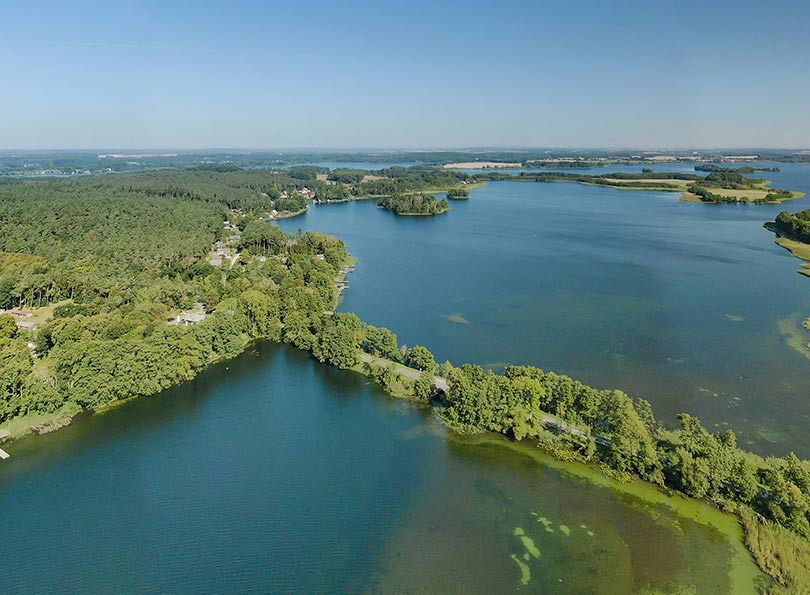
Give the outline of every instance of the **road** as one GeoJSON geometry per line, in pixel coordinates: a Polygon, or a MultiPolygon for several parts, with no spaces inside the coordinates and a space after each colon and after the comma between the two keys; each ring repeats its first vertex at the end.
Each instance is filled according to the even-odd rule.
{"type": "MultiPolygon", "coordinates": [[[[423,375],[421,371],[414,369],[387,359],[374,356],[364,352],[359,352],[360,361],[371,363],[385,367],[393,364],[397,373],[408,378],[415,380],[419,379],[423,375]]],[[[440,390],[447,393],[449,389],[447,381],[444,377],[434,376],[434,385],[440,390]]]]}

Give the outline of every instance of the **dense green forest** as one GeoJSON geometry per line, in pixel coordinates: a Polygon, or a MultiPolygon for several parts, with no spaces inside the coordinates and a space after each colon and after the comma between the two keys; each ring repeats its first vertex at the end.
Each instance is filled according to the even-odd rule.
{"type": "Polygon", "coordinates": [[[34,333],[18,329],[8,314],[2,315],[0,346],[0,421],[33,413],[51,413],[65,407],[72,411],[99,407],[127,397],[152,394],[191,377],[215,359],[237,355],[248,340],[258,337],[287,341],[309,350],[327,315],[336,305],[334,281],[347,255],[342,241],[313,232],[292,237],[265,223],[270,237],[259,237],[248,228],[241,239],[246,256],[229,268],[212,267],[207,261],[214,242],[221,238],[228,207],[246,204],[243,198],[219,195],[219,186],[205,188],[208,172],[194,172],[193,184],[161,187],[151,173],[136,181],[108,178],[90,184],[67,181],[5,185],[0,192],[0,307],[31,308],[53,304],[52,319],[34,333]],[[197,307],[208,315],[192,326],[167,323],[176,312],[197,307]],[[262,258],[248,257],[261,252],[262,258]]]}
{"type": "Polygon", "coordinates": [[[810,209],[793,214],[785,211],[779,213],[774,223],[768,224],[771,228],[798,241],[806,243],[810,243],[810,209]]]}
{"type": "Polygon", "coordinates": [[[436,215],[444,213],[450,209],[446,199],[437,200],[435,196],[428,194],[396,194],[380,198],[377,203],[379,207],[393,211],[399,215],[436,215]]]}

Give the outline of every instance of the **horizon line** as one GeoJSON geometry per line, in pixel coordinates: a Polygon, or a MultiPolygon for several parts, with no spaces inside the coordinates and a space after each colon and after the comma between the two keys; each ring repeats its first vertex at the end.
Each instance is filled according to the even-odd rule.
{"type": "Polygon", "coordinates": [[[152,147],[89,147],[85,148],[65,147],[27,148],[23,147],[9,148],[0,148],[0,153],[21,152],[96,152],[100,153],[129,151],[134,153],[153,152],[160,151],[165,152],[172,151],[192,154],[207,152],[275,153],[328,151],[333,152],[401,152],[424,153],[448,152],[503,151],[528,152],[533,151],[642,151],[646,152],[729,151],[810,151],[810,146],[670,146],[564,146],[474,145],[468,146],[407,147],[357,147],[335,146],[261,147],[184,147],[174,146],[152,147]]]}

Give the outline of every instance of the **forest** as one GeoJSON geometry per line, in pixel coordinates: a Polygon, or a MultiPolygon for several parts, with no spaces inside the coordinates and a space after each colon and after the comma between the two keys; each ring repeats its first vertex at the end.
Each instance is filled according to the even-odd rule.
{"type": "Polygon", "coordinates": [[[770,228],[774,229],[780,233],[798,241],[805,243],[810,243],[810,208],[793,214],[785,211],[779,213],[774,223],[768,224],[770,228]]]}
{"type": "Polygon", "coordinates": [[[239,354],[248,340],[260,337],[285,341],[309,350],[328,313],[337,303],[333,282],[347,255],[341,240],[312,232],[292,237],[265,223],[266,237],[248,227],[241,240],[246,254],[262,254],[262,258],[242,257],[230,268],[211,267],[207,259],[214,243],[223,236],[223,222],[234,204],[246,205],[244,200],[218,194],[222,187],[205,187],[206,173],[195,173],[194,185],[161,185],[152,175],[138,183],[107,178],[90,184],[67,181],[6,185],[0,192],[0,308],[34,309],[51,304],[51,319],[34,332],[18,328],[10,314],[0,314],[0,422],[26,415],[96,409],[120,399],[154,394],[176,383],[189,380],[212,361],[239,354]],[[185,325],[168,323],[179,311],[199,308],[206,314],[200,323],[185,325]]]}

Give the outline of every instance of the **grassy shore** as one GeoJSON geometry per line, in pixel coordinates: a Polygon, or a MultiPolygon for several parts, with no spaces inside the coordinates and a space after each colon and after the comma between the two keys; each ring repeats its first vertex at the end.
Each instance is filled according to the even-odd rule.
{"type": "Polygon", "coordinates": [[[740,510],[740,519],[745,532],[745,544],[753,555],[759,567],[773,579],[774,583],[761,591],[770,595],[805,595],[810,592],[810,543],[785,528],[763,519],[747,508],[740,510]]]}
{"type": "MultiPolygon", "coordinates": [[[[689,191],[689,187],[694,183],[688,180],[666,179],[655,179],[654,178],[636,181],[605,179],[609,182],[616,182],[616,186],[608,184],[608,187],[627,190],[645,190],[675,192],[681,192],[681,202],[704,202],[699,196],[689,191]]],[[[726,188],[709,188],[713,193],[722,197],[745,203],[764,199],[772,191],[768,188],[772,184],[768,181],[755,188],[740,189],[726,188]]],[[[791,191],[790,196],[769,201],[770,205],[800,198],[806,195],[801,192],[791,191]]],[[[604,186],[607,184],[592,184],[595,185],[604,186]]]]}
{"type": "MultiPolygon", "coordinates": [[[[777,237],[776,243],[790,252],[794,256],[800,259],[808,262],[803,263],[797,272],[803,275],[810,277],[810,245],[784,236],[777,237]]],[[[777,231],[767,224],[764,226],[772,231],[777,231]]]]}
{"type": "Polygon", "coordinates": [[[270,220],[274,220],[272,221],[283,219],[291,218],[296,217],[303,214],[307,212],[309,208],[308,205],[303,208],[297,211],[283,211],[279,213],[270,220]]]}
{"type": "Polygon", "coordinates": [[[435,213],[414,213],[406,212],[400,213],[394,212],[397,216],[401,216],[424,217],[428,217],[440,215],[449,212],[450,208],[449,206],[447,209],[441,210],[435,213]]]}

